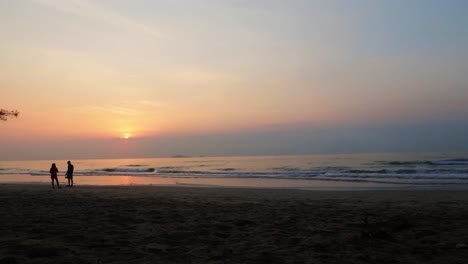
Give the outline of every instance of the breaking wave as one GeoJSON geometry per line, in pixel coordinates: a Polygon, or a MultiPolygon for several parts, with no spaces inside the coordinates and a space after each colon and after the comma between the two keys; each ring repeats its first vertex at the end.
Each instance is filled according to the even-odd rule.
{"type": "Polygon", "coordinates": [[[384,165],[409,166],[413,166],[428,165],[434,166],[457,165],[468,165],[468,159],[446,159],[448,160],[427,161],[377,161],[376,163],[384,165]]]}

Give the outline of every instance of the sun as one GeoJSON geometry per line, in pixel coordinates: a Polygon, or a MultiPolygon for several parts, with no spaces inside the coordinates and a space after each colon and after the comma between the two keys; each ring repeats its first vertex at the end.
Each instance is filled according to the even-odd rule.
{"type": "Polygon", "coordinates": [[[123,139],[130,139],[132,136],[132,134],[130,133],[125,133],[120,137],[123,139]]]}

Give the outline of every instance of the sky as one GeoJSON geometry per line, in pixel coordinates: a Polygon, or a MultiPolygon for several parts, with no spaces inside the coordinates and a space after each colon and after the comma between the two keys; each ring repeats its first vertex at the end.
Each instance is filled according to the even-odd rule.
{"type": "Polygon", "coordinates": [[[45,159],[132,158],[180,155],[261,155],[382,152],[468,151],[468,0],[290,0],[14,0],[0,0],[0,108],[20,111],[19,117],[0,123],[0,160],[45,159]]]}

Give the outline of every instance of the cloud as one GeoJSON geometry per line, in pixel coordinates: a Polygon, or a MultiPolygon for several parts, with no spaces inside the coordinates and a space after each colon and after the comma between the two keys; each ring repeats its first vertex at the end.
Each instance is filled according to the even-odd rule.
{"type": "Polygon", "coordinates": [[[146,100],[141,100],[133,102],[122,102],[118,104],[89,105],[82,106],[69,108],[69,111],[73,112],[82,113],[104,113],[128,117],[132,117],[145,114],[149,111],[154,112],[155,109],[159,109],[165,106],[165,104],[161,102],[152,101],[146,100]]]}
{"type": "Polygon", "coordinates": [[[237,82],[241,79],[234,74],[229,73],[211,69],[189,69],[177,68],[170,71],[164,72],[159,75],[161,79],[169,81],[173,83],[184,84],[205,84],[224,83],[224,84],[237,82]]]}
{"type": "Polygon", "coordinates": [[[137,110],[131,108],[112,105],[93,106],[89,105],[90,106],[85,106],[77,108],[72,108],[73,111],[89,113],[109,113],[122,116],[134,116],[139,114],[140,112],[137,110]]]}
{"type": "Polygon", "coordinates": [[[97,4],[95,1],[83,0],[32,0],[32,1],[46,6],[62,12],[102,22],[112,26],[118,27],[124,29],[137,31],[146,34],[156,37],[162,38],[162,34],[151,27],[130,17],[124,16],[110,9],[97,4]]]}
{"type": "Polygon", "coordinates": [[[137,103],[142,105],[146,107],[155,108],[160,108],[165,106],[167,105],[161,102],[145,100],[140,100],[142,101],[138,101],[137,103]]]}

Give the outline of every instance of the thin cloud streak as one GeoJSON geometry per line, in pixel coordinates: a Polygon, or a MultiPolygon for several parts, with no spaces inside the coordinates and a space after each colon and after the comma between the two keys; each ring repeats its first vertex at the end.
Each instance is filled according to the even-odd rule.
{"type": "Polygon", "coordinates": [[[108,113],[116,115],[131,117],[132,116],[142,115],[146,112],[150,111],[154,112],[154,111],[162,108],[166,104],[159,102],[155,101],[143,100],[133,102],[122,102],[119,104],[90,105],[75,107],[69,108],[69,111],[79,113],[108,113]]]}
{"type": "Polygon", "coordinates": [[[65,1],[57,0],[30,0],[32,1],[65,13],[72,14],[77,16],[100,21],[110,25],[119,27],[125,29],[135,30],[161,39],[164,35],[155,30],[151,27],[141,22],[128,17],[123,16],[110,9],[101,6],[92,1],[84,0],[69,0],[65,1]]]}
{"type": "Polygon", "coordinates": [[[79,113],[108,113],[116,115],[125,116],[135,116],[141,114],[141,112],[137,110],[131,108],[118,106],[116,105],[112,105],[108,104],[110,105],[103,105],[99,106],[91,105],[85,105],[87,106],[69,108],[69,111],[79,113]]]}

